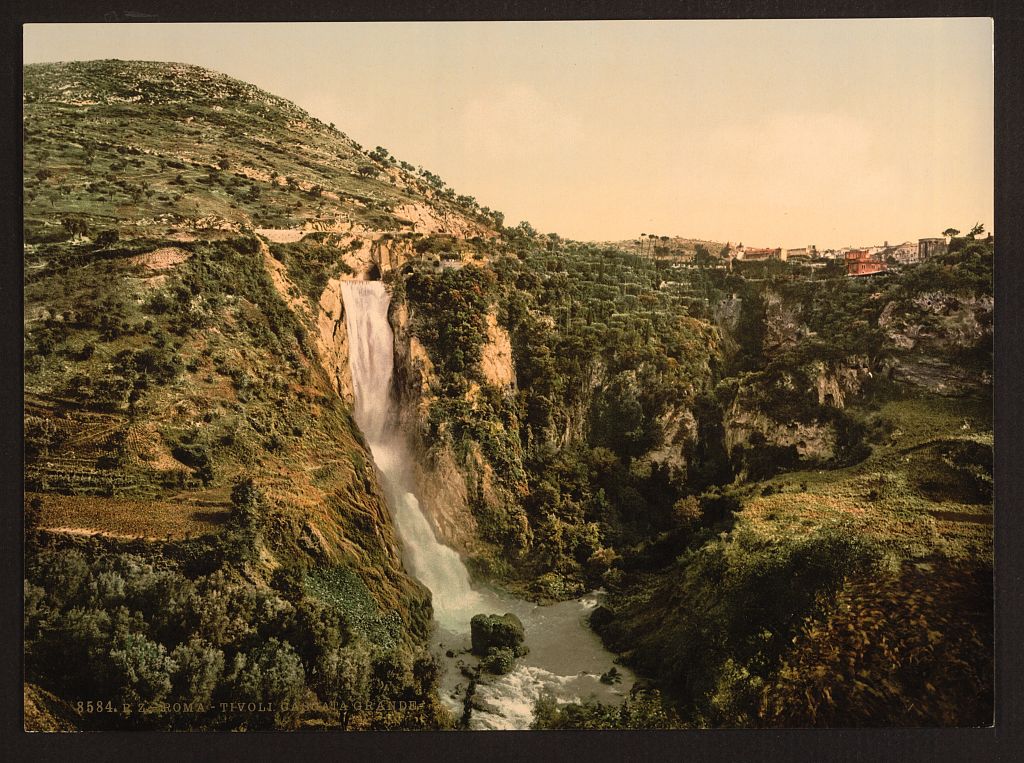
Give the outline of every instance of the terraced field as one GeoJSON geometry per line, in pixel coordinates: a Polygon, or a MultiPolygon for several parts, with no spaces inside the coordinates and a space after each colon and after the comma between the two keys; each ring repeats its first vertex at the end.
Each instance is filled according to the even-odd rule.
{"type": "Polygon", "coordinates": [[[38,501],[40,528],[48,531],[85,535],[97,534],[115,538],[157,540],[177,539],[217,532],[228,518],[229,504],[227,497],[189,495],[189,500],[145,500],[28,492],[25,497],[27,506],[38,501]]]}

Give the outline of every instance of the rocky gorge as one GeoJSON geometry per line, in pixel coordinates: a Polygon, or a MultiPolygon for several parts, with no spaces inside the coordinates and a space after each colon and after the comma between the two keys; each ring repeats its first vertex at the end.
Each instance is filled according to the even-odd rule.
{"type": "Polygon", "coordinates": [[[680,271],[676,259],[504,225],[504,217],[379,147],[370,151],[286,101],[208,70],[169,64],[106,61],[25,68],[26,679],[44,725],[124,729],[633,727],[944,723],[958,702],[973,722],[991,706],[990,613],[983,605],[991,559],[991,419],[992,243],[961,237],[940,258],[862,279],[790,264],[706,262],[680,271]],[[91,691],[127,704],[246,697],[292,708],[269,715],[82,715],[74,703],[91,691]],[[509,613],[524,627],[523,643],[473,648],[472,618],[509,613]],[[824,646],[849,620],[887,653],[828,651],[824,646]],[[839,707],[839,677],[855,686],[861,671],[887,682],[879,696],[851,689],[839,707]],[[347,711],[369,693],[391,704],[347,711]],[[919,639],[943,634],[924,658],[919,639]],[[938,688],[921,702],[920,680],[938,688]],[[62,673],[65,652],[79,668],[62,673]]]}

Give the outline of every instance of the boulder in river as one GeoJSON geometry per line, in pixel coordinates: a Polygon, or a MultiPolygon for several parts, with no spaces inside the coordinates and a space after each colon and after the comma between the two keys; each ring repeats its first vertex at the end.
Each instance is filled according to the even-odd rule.
{"type": "Polygon", "coordinates": [[[504,675],[510,672],[513,668],[516,656],[515,652],[511,649],[507,647],[495,647],[490,649],[489,654],[481,660],[481,666],[486,672],[497,675],[504,675]]]}
{"type": "Polygon", "coordinates": [[[477,614],[471,620],[471,632],[472,652],[479,656],[486,656],[492,648],[506,648],[517,652],[525,637],[524,625],[514,613],[507,613],[503,615],[491,614],[477,614]]]}

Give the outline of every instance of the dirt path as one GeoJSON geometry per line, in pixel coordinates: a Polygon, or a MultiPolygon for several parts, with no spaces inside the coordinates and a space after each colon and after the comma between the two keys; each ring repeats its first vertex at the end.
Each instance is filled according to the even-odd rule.
{"type": "Polygon", "coordinates": [[[39,529],[47,532],[58,533],[87,537],[93,537],[97,536],[107,538],[123,540],[141,540],[150,542],[162,539],[154,536],[135,535],[106,531],[92,528],[74,527],[40,527],[39,529]]]}

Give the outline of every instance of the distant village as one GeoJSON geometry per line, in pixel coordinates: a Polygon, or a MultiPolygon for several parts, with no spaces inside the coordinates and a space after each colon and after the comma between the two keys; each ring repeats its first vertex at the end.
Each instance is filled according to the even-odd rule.
{"type": "MultiPolygon", "coordinates": [[[[869,276],[887,271],[892,266],[912,265],[943,254],[947,252],[952,237],[948,236],[931,237],[895,244],[886,241],[879,245],[819,250],[814,244],[798,248],[746,247],[743,243],[733,244],[729,242],[722,248],[716,261],[712,261],[712,267],[732,268],[734,262],[752,262],[779,261],[802,265],[814,269],[823,268],[834,262],[841,262],[845,267],[847,275],[851,277],[869,276]]],[[[698,267],[699,256],[690,251],[675,257],[683,267],[698,267]]],[[[992,242],[992,234],[988,234],[987,241],[992,242]]]]}

